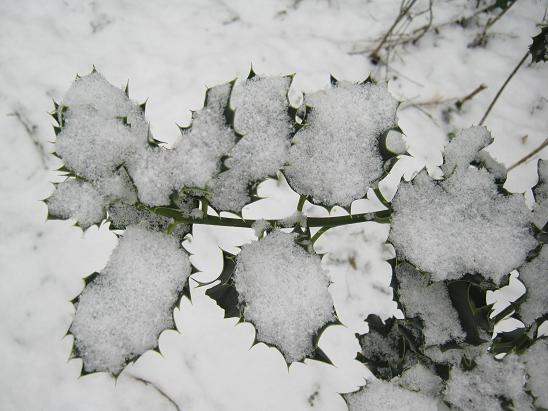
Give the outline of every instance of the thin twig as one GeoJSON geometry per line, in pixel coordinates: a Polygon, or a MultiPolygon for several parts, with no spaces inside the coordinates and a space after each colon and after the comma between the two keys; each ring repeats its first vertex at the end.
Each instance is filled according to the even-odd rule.
{"type": "Polygon", "coordinates": [[[515,163],[507,169],[509,171],[524,163],[547,147],[548,145],[548,138],[546,138],[542,144],[530,153],[515,163]]]}
{"type": "Polygon", "coordinates": [[[136,376],[129,374],[125,374],[129,377],[148,386],[150,386],[154,388],[157,392],[165,398],[174,406],[177,411],[181,411],[181,409],[175,401],[161,389],[153,383],[152,382],[136,376]]]}
{"type": "MultiPolygon", "coordinates": [[[[457,24],[464,25],[477,16],[483,13],[490,11],[497,6],[493,4],[480,9],[468,16],[464,17],[457,17],[435,25],[430,24],[429,29],[422,34],[422,37],[428,31],[437,31],[442,28],[449,25],[457,24]]],[[[419,32],[423,31],[424,25],[412,31],[410,36],[404,39],[398,40],[396,44],[401,45],[411,42],[416,42],[418,38],[414,36],[419,32]]],[[[373,53],[368,49],[358,50],[351,51],[347,54],[353,55],[358,54],[373,53]]]]}
{"type": "Polygon", "coordinates": [[[455,104],[458,109],[460,109],[465,102],[472,99],[475,96],[487,88],[487,86],[483,84],[480,84],[479,86],[470,93],[457,101],[455,104]]]}
{"type": "Polygon", "coordinates": [[[483,125],[483,123],[501,94],[504,89],[519,69],[525,62],[527,59],[529,55],[529,49],[502,85],[489,106],[479,123],[479,125],[483,125]]]}
{"type": "Polygon", "coordinates": [[[475,39],[471,45],[474,46],[481,46],[485,45],[486,41],[487,32],[489,28],[490,28],[514,5],[516,1],[515,1],[513,2],[512,2],[498,14],[493,18],[488,19],[488,20],[483,29],[481,34],[475,39]]]}
{"type": "Polygon", "coordinates": [[[393,72],[404,79],[420,87],[425,87],[424,84],[420,83],[417,81],[407,76],[401,72],[388,65],[388,63],[381,58],[379,58],[378,65],[383,65],[390,69],[393,72]]]}
{"type": "Polygon", "coordinates": [[[414,44],[424,36],[430,29],[432,25],[433,21],[433,9],[432,11],[433,4],[433,0],[429,0],[429,4],[428,11],[429,15],[427,24],[419,28],[420,34],[415,37],[412,41],[414,44]]]}
{"type": "Polygon", "coordinates": [[[409,23],[405,28],[406,29],[409,24],[412,19],[421,15],[428,12],[428,19],[426,24],[414,30],[411,35],[405,34],[404,30],[400,30],[401,34],[397,33],[392,36],[387,42],[392,47],[403,45],[412,42],[410,43],[416,44],[430,29],[432,25],[433,21],[433,0],[429,0],[429,4],[428,8],[420,12],[413,15],[410,19],[409,23]],[[398,37],[396,38],[392,40],[392,37],[398,37]]]}
{"type": "Polygon", "coordinates": [[[376,63],[379,59],[378,53],[381,49],[388,38],[391,34],[394,29],[405,15],[406,15],[411,8],[416,2],[418,0],[410,0],[407,6],[404,6],[404,3],[402,3],[402,7],[400,8],[400,12],[392,25],[382,38],[380,42],[377,46],[370,54],[371,59],[376,63]]]}
{"type": "Polygon", "coordinates": [[[460,109],[465,102],[471,99],[482,91],[488,87],[483,84],[478,85],[472,92],[462,97],[454,97],[443,99],[439,98],[435,98],[430,100],[418,102],[414,102],[410,101],[406,103],[401,105],[400,111],[410,107],[428,107],[435,106],[443,104],[455,102],[455,105],[460,109]]]}
{"type": "Polygon", "coordinates": [[[27,134],[38,151],[43,168],[47,169],[48,154],[42,143],[39,140],[36,135],[36,131],[39,127],[31,123],[21,111],[17,110],[13,112],[6,115],[15,117],[25,130],[27,134]]]}

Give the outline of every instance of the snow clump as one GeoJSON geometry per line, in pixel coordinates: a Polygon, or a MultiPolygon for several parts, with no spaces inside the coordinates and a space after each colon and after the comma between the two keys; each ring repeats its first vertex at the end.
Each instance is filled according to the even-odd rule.
{"type": "Polygon", "coordinates": [[[548,382],[548,342],[544,339],[539,339],[522,355],[529,378],[527,385],[535,399],[535,405],[540,408],[548,408],[548,390],[546,389],[548,382]]]}
{"type": "Polygon", "coordinates": [[[427,346],[444,344],[452,340],[461,342],[466,336],[461,326],[456,310],[452,307],[446,285],[442,282],[437,282],[430,284],[426,275],[418,271],[408,263],[402,263],[396,267],[395,273],[399,284],[398,290],[401,302],[404,306],[406,317],[420,317],[424,325],[423,332],[427,346]]]}
{"type": "Polygon", "coordinates": [[[349,411],[377,411],[381,410],[402,411],[414,411],[418,410],[425,411],[438,411],[438,400],[419,392],[415,392],[402,387],[395,383],[379,380],[370,382],[360,390],[345,397],[347,402],[349,411]]]}
{"type": "Polygon", "coordinates": [[[428,368],[421,364],[418,363],[403,372],[401,376],[396,380],[400,386],[414,392],[420,392],[423,394],[434,397],[438,396],[441,391],[443,384],[442,379],[428,368]]]}
{"type": "Polygon", "coordinates": [[[474,359],[476,366],[470,370],[464,370],[458,367],[452,367],[445,391],[445,398],[456,410],[469,411],[482,411],[486,410],[501,411],[508,408],[504,408],[500,402],[504,399],[513,403],[514,410],[533,410],[531,402],[524,389],[527,378],[524,365],[516,354],[509,354],[501,360],[496,359],[486,351],[474,359]]]}
{"type": "Polygon", "coordinates": [[[105,200],[102,194],[94,188],[92,184],[72,178],[56,185],[56,189],[52,195],[47,201],[49,215],[60,218],[74,218],[83,229],[102,221],[105,215],[105,200]]]}
{"type": "Polygon", "coordinates": [[[254,231],[255,236],[259,238],[263,236],[264,232],[268,230],[271,226],[270,222],[264,219],[258,219],[253,223],[251,227],[254,231]]]}
{"type": "Polygon", "coordinates": [[[519,309],[520,317],[525,324],[530,325],[538,318],[548,313],[548,246],[544,245],[540,251],[539,255],[519,269],[520,274],[519,277],[525,286],[526,290],[525,299],[519,309]]]}

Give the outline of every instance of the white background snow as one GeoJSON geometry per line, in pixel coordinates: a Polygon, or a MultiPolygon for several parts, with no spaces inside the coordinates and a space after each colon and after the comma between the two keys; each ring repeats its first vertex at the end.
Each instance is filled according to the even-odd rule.
{"type": "MultiPolygon", "coordinates": [[[[172,143],[178,134],[177,125],[190,121],[190,109],[200,109],[206,87],[247,75],[251,62],[256,72],[269,75],[296,74],[290,98],[299,102],[300,93],[327,87],[330,73],[343,80],[360,81],[372,73],[378,80],[390,80],[389,89],[402,103],[398,119],[414,159],[404,158],[387,181],[425,165],[435,175],[447,133],[477,123],[502,82],[525,53],[548,6],[547,0],[520,0],[492,27],[486,48],[467,48],[481,28],[447,25],[423,37],[418,44],[395,49],[388,65],[372,65],[361,51],[373,48],[397,15],[401,2],[377,0],[226,1],[218,0],[128,2],[124,0],[71,2],[67,1],[0,0],[0,322],[0,410],[16,410],[212,410],[346,410],[346,405],[338,393],[356,390],[371,373],[353,358],[359,347],[353,333],[368,331],[363,319],[373,311],[385,319],[395,311],[389,286],[391,247],[383,245],[389,230],[371,223],[331,230],[316,244],[319,251],[331,253],[323,260],[333,282],[331,289],[342,325],[328,329],[319,343],[337,367],[314,362],[295,363],[288,370],[280,353],[261,344],[250,348],[254,338],[253,326],[223,319],[223,312],[199,291],[194,292],[192,304],[184,298],[175,315],[178,331],[166,331],[159,340],[163,356],[149,351],[115,381],[105,373],[80,377],[81,360],[68,360],[73,338],[64,336],[74,311],[70,301],[83,290],[82,278],[103,267],[117,240],[107,227],[92,227],[84,233],[67,221],[45,221],[47,207],[39,201],[51,195],[59,161],[49,155],[54,137],[48,112],[52,107],[52,98],[59,101],[77,73],[87,74],[94,64],[111,83],[122,86],[130,79],[130,97],[140,102],[148,98],[147,113],[155,138],[172,143]],[[412,105],[464,96],[481,84],[488,86],[445,123],[440,113],[449,103],[412,105]],[[175,401],[176,405],[145,381],[152,383],[175,401]]],[[[497,140],[488,151],[508,166],[530,152],[548,138],[548,65],[536,64],[522,66],[485,122],[497,140]]],[[[215,279],[221,256],[217,244],[228,250],[254,238],[251,230],[199,227],[187,248],[195,254],[191,260],[204,272],[196,275],[201,281],[215,279]]],[[[248,208],[244,216],[283,217],[293,213],[298,198],[271,180],[259,190],[273,197],[248,208]]],[[[526,192],[536,181],[536,158],[548,158],[547,150],[510,172],[506,187],[513,192],[526,192]]],[[[473,13],[475,1],[433,1],[434,25],[473,13]]],[[[375,207],[367,199],[354,202],[354,213],[375,207]]],[[[407,31],[425,24],[426,12],[416,17],[407,31]]],[[[420,0],[416,10],[424,10],[429,2],[420,0]]]]}

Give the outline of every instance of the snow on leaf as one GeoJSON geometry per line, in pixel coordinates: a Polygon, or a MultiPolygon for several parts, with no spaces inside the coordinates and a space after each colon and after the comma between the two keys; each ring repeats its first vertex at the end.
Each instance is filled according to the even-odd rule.
{"type": "Polygon", "coordinates": [[[306,102],[308,106],[305,124],[293,137],[287,166],[285,172],[290,184],[297,192],[311,196],[315,202],[330,205],[348,206],[354,200],[363,196],[374,181],[381,177],[383,160],[380,150],[380,136],[396,125],[396,114],[397,102],[388,91],[386,85],[368,84],[356,84],[338,81],[333,87],[306,96],[306,102]]]}
{"type": "Polygon", "coordinates": [[[127,363],[133,360],[144,352],[157,346],[159,333],[173,326],[172,310],[191,271],[189,259],[180,248],[176,240],[162,233],[152,232],[138,226],[130,226],[127,230],[112,254],[105,268],[88,282],[84,290],[75,301],[76,312],[69,332],[74,336],[74,346],[76,353],[83,361],[83,372],[107,371],[113,374],[119,374],[127,363]]]}
{"type": "Polygon", "coordinates": [[[289,138],[294,126],[294,121],[289,114],[289,104],[287,95],[293,76],[273,77],[260,77],[255,75],[244,82],[236,84],[231,99],[231,105],[235,108],[234,121],[234,128],[242,137],[227,154],[224,164],[228,169],[222,173],[212,182],[213,192],[211,199],[212,205],[224,210],[240,212],[243,206],[250,202],[249,188],[259,181],[275,174],[286,162],[289,146],[289,138]]]}
{"type": "Polygon", "coordinates": [[[390,240],[395,247],[399,257],[407,260],[418,268],[431,274],[434,281],[459,278],[468,273],[480,273],[498,283],[504,276],[524,262],[528,252],[537,245],[531,229],[531,213],[527,208],[522,195],[502,193],[493,176],[488,170],[467,165],[475,158],[473,153],[483,145],[468,137],[472,134],[485,135],[479,128],[473,133],[467,131],[458,135],[448,146],[446,152],[446,171],[450,173],[443,181],[435,181],[422,171],[413,181],[401,183],[392,204],[393,210],[390,240]]]}
{"type": "Polygon", "coordinates": [[[430,285],[428,277],[424,274],[419,272],[406,262],[397,266],[395,272],[398,283],[398,293],[407,317],[418,316],[424,322],[423,330],[426,345],[441,345],[446,343],[451,340],[464,340],[465,334],[461,327],[457,313],[451,305],[446,285],[442,282],[437,282],[430,285]]]}
{"type": "Polygon", "coordinates": [[[257,339],[275,346],[280,349],[288,363],[301,360],[312,353],[314,349],[313,342],[314,337],[321,328],[334,319],[332,299],[328,291],[329,281],[321,267],[319,257],[309,253],[295,243],[296,234],[285,234],[277,229],[261,240],[243,246],[237,260],[234,276],[234,283],[243,312],[244,319],[253,323],[257,330],[257,339]]]}
{"type": "Polygon", "coordinates": [[[458,410],[478,411],[483,410],[502,410],[509,409],[502,404],[511,405],[515,409],[523,410],[532,409],[531,398],[523,391],[527,379],[524,366],[516,354],[509,354],[501,360],[497,360],[487,351],[474,358],[470,369],[465,370],[459,367],[453,367],[450,372],[450,376],[445,391],[445,400],[458,410]]]}
{"type": "Polygon", "coordinates": [[[403,411],[419,410],[424,411],[438,411],[438,400],[419,392],[412,391],[400,386],[396,383],[383,381],[373,381],[369,383],[359,391],[345,396],[348,406],[349,411],[369,411],[380,410],[403,411]]]}
{"type": "Polygon", "coordinates": [[[531,325],[535,320],[548,315],[548,247],[544,245],[541,249],[538,255],[519,269],[520,275],[519,277],[526,287],[526,292],[525,299],[520,306],[519,311],[520,317],[526,325],[531,325]]]}
{"type": "Polygon", "coordinates": [[[64,218],[62,219],[74,218],[81,227],[85,229],[94,224],[100,223],[105,216],[106,201],[103,195],[91,184],[85,181],[70,178],[65,181],[56,185],[56,189],[50,198],[47,199],[49,218],[64,218]]]}

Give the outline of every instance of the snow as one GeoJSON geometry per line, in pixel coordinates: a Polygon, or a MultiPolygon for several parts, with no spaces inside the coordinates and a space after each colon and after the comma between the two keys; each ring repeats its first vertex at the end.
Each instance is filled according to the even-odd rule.
{"type": "Polygon", "coordinates": [[[425,352],[426,355],[435,362],[450,365],[455,367],[459,367],[464,358],[468,359],[476,357],[486,350],[485,346],[464,345],[464,346],[457,348],[444,348],[443,350],[438,346],[426,347],[425,352]]]}
{"type": "Polygon", "coordinates": [[[297,225],[303,228],[307,228],[307,217],[305,214],[300,211],[295,211],[293,214],[281,220],[281,224],[286,227],[291,227],[297,225]]]}
{"type": "Polygon", "coordinates": [[[402,263],[396,267],[395,273],[398,283],[398,292],[406,317],[420,317],[424,325],[423,331],[426,345],[442,345],[450,341],[462,341],[466,336],[461,326],[456,310],[452,307],[446,285],[442,282],[429,283],[428,276],[418,271],[408,263],[402,263]]]}
{"type": "Polygon", "coordinates": [[[527,384],[528,389],[530,389],[535,399],[535,406],[539,408],[548,408],[548,393],[546,389],[546,384],[548,381],[548,367],[545,366],[548,364],[548,342],[544,339],[538,339],[522,356],[526,371],[529,377],[527,384]]]}
{"type": "MultiPolygon", "coordinates": [[[[527,208],[523,196],[518,194],[505,195],[498,192],[493,176],[483,168],[465,167],[456,153],[460,152],[467,163],[471,157],[467,149],[461,152],[456,145],[457,136],[450,145],[448,159],[458,165],[446,179],[440,182],[431,179],[425,172],[421,172],[412,182],[401,184],[392,204],[394,210],[390,238],[400,256],[406,259],[422,270],[431,273],[433,280],[457,279],[466,273],[481,273],[497,282],[505,275],[522,264],[528,252],[537,245],[530,228],[531,214],[527,208]]],[[[459,135],[467,137],[468,133],[459,135]]]]}
{"type": "MultiPolygon", "coordinates": [[[[368,331],[368,333],[361,337],[360,345],[362,346],[361,352],[364,356],[364,357],[373,362],[380,361],[390,364],[399,364],[401,356],[400,347],[398,346],[397,337],[391,329],[390,332],[385,336],[377,332],[368,331]]],[[[383,366],[382,370],[383,374],[383,377],[390,378],[393,371],[383,366]]]]}
{"type": "Polygon", "coordinates": [[[105,200],[102,194],[95,189],[90,183],[72,178],[70,178],[65,181],[58,184],[52,196],[47,199],[47,203],[49,210],[49,215],[53,217],[62,218],[66,219],[71,218],[75,219],[81,227],[86,228],[93,224],[101,223],[105,215],[105,200]]]}
{"type": "Polygon", "coordinates": [[[441,169],[447,177],[459,169],[466,170],[476,157],[479,151],[492,142],[492,138],[486,127],[470,127],[462,131],[450,141],[444,150],[444,163],[441,169]]]}
{"type": "Polygon", "coordinates": [[[283,233],[277,229],[258,242],[243,246],[237,261],[234,280],[240,303],[244,305],[244,318],[254,324],[257,329],[257,340],[274,345],[280,349],[288,363],[301,360],[314,351],[313,338],[324,325],[334,319],[331,296],[328,291],[329,280],[321,267],[319,257],[306,251],[295,243],[296,235],[283,233]]]}
{"type": "Polygon", "coordinates": [[[271,225],[267,220],[261,219],[257,219],[253,224],[251,228],[254,230],[255,235],[257,238],[261,238],[266,230],[268,230],[271,226],[271,225]]]}
{"type": "Polygon", "coordinates": [[[519,269],[520,275],[519,277],[527,289],[525,299],[519,309],[519,313],[522,320],[525,324],[530,325],[536,320],[548,312],[548,246],[543,246],[539,253],[539,255],[519,269]]]}
{"type": "MultiPolygon", "coordinates": [[[[127,123],[131,125],[131,135],[140,139],[141,142],[145,141],[148,133],[148,125],[144,119],[143,113],[139,105],[131,101],[123,90],[110,84],[98,71],[94,70],[89,74],[81,77],[77,77],[63,98],[61,105],[67,107],[72,116],[76,117],[88,115],[95,118],[107,120],[127,118],[127,123]]],[[[72,118],[75,127],[85,126],[85,123],[79,119],[72,118]]],[[[99,150],[99,152],[87,153],[91,155],[103,156],[109,153],[105,151],[99,150]]],[[[119,142],[113,140],[112,142],[115,147],[116,143],[124,145],[128,143],[123,141],[119,142]]],[[[99,138],[103,137],[112,138],[116,136],[100,136],[99,138]]],[[[73,138],[68,132],[67,139],[73,138]]],[[[98,164],[102,161],[96,161],[98,164]]],[[[105,132],[108,130],[100,130],[105,132]]]]}
{"type": "Polygon", "coordinates": [[[410,391],[391,382],[379,381],[370,382],[362,389],[356,393],[346,396],[349,411],[372,411],[383,410],[406,411],[420,410],[429,411],[438,411],[438,401],[432,398],[417,392],[410,391]]]}
{"type": "Polygon", "coordinates": [[[349,206],[352,201],[364,196],[368,188],[383,174],[382,159],[379,149],[380,135],[396,124],[396,110],[398,102],[389,92],[386,84],[354,84],[347,82],[340,82],[328,89],[306,95],[305,102],[309,107],[304,126],[293,137],[289,157],[289,163],[285,170],[289,183],[299,193],[311,196],[314,202],[331,205],[349,206]]]}
{"type": "Polygon", "coordinates": [[[386,136],[385,142],[386,148],[390,151],[395,154],[403,154],[406,152],[408,147],[403,134],[399,132],[394,130],[390,130],[386,136]]]}
{"type": "Polygon", "coordinates": [[[121,167],[111,175],[100,179],[94,182],[94,185],[101,194],[110,203],[120,201],[126,204],[133,204],[137,202],[137,194],[135,189],[125,168],[121,167]]]}
{"type": "Polygon", "coordinates": [[[401,376],[396,379],[400,386],[414,392],[418,392],[431,397],[438,397],[442,388],[442,379],[431,370],[419,363],[403,372],[401,376]]]}
{"type": "Polygon", "coordinates": [[[523,410],[532,409],[530,399],[524,391],[524,387],[527,379],[524,365],[515,354],[509,354],[501,360],[497,360],[487,351],[474,359],[476,365],[473,369],[466,371],[458,367],[453,367],[450,372],[450,376],[445,391],[445,399],[458,410],[476,411],[485,410],[504,410],[501,404],[502,398],[512,401],[515,409],[523,410]]]}
{"type": "Polygon", "coordinates": [[[108,371],[114,374],[119,374],[127,362],[156,346],[159,334],[164,330],[173,326],[172,310],[191,270],[188,258],[174,239],[160,233],[152,232],[138,226],[132,226],[127,228],[117,247],[113,252],[106,266],[99,275],[91,280],[75,303],[76,310],[70,331],[74,338],[74,342],[77,355],[83,359],[83,371],[108,371]]]}

